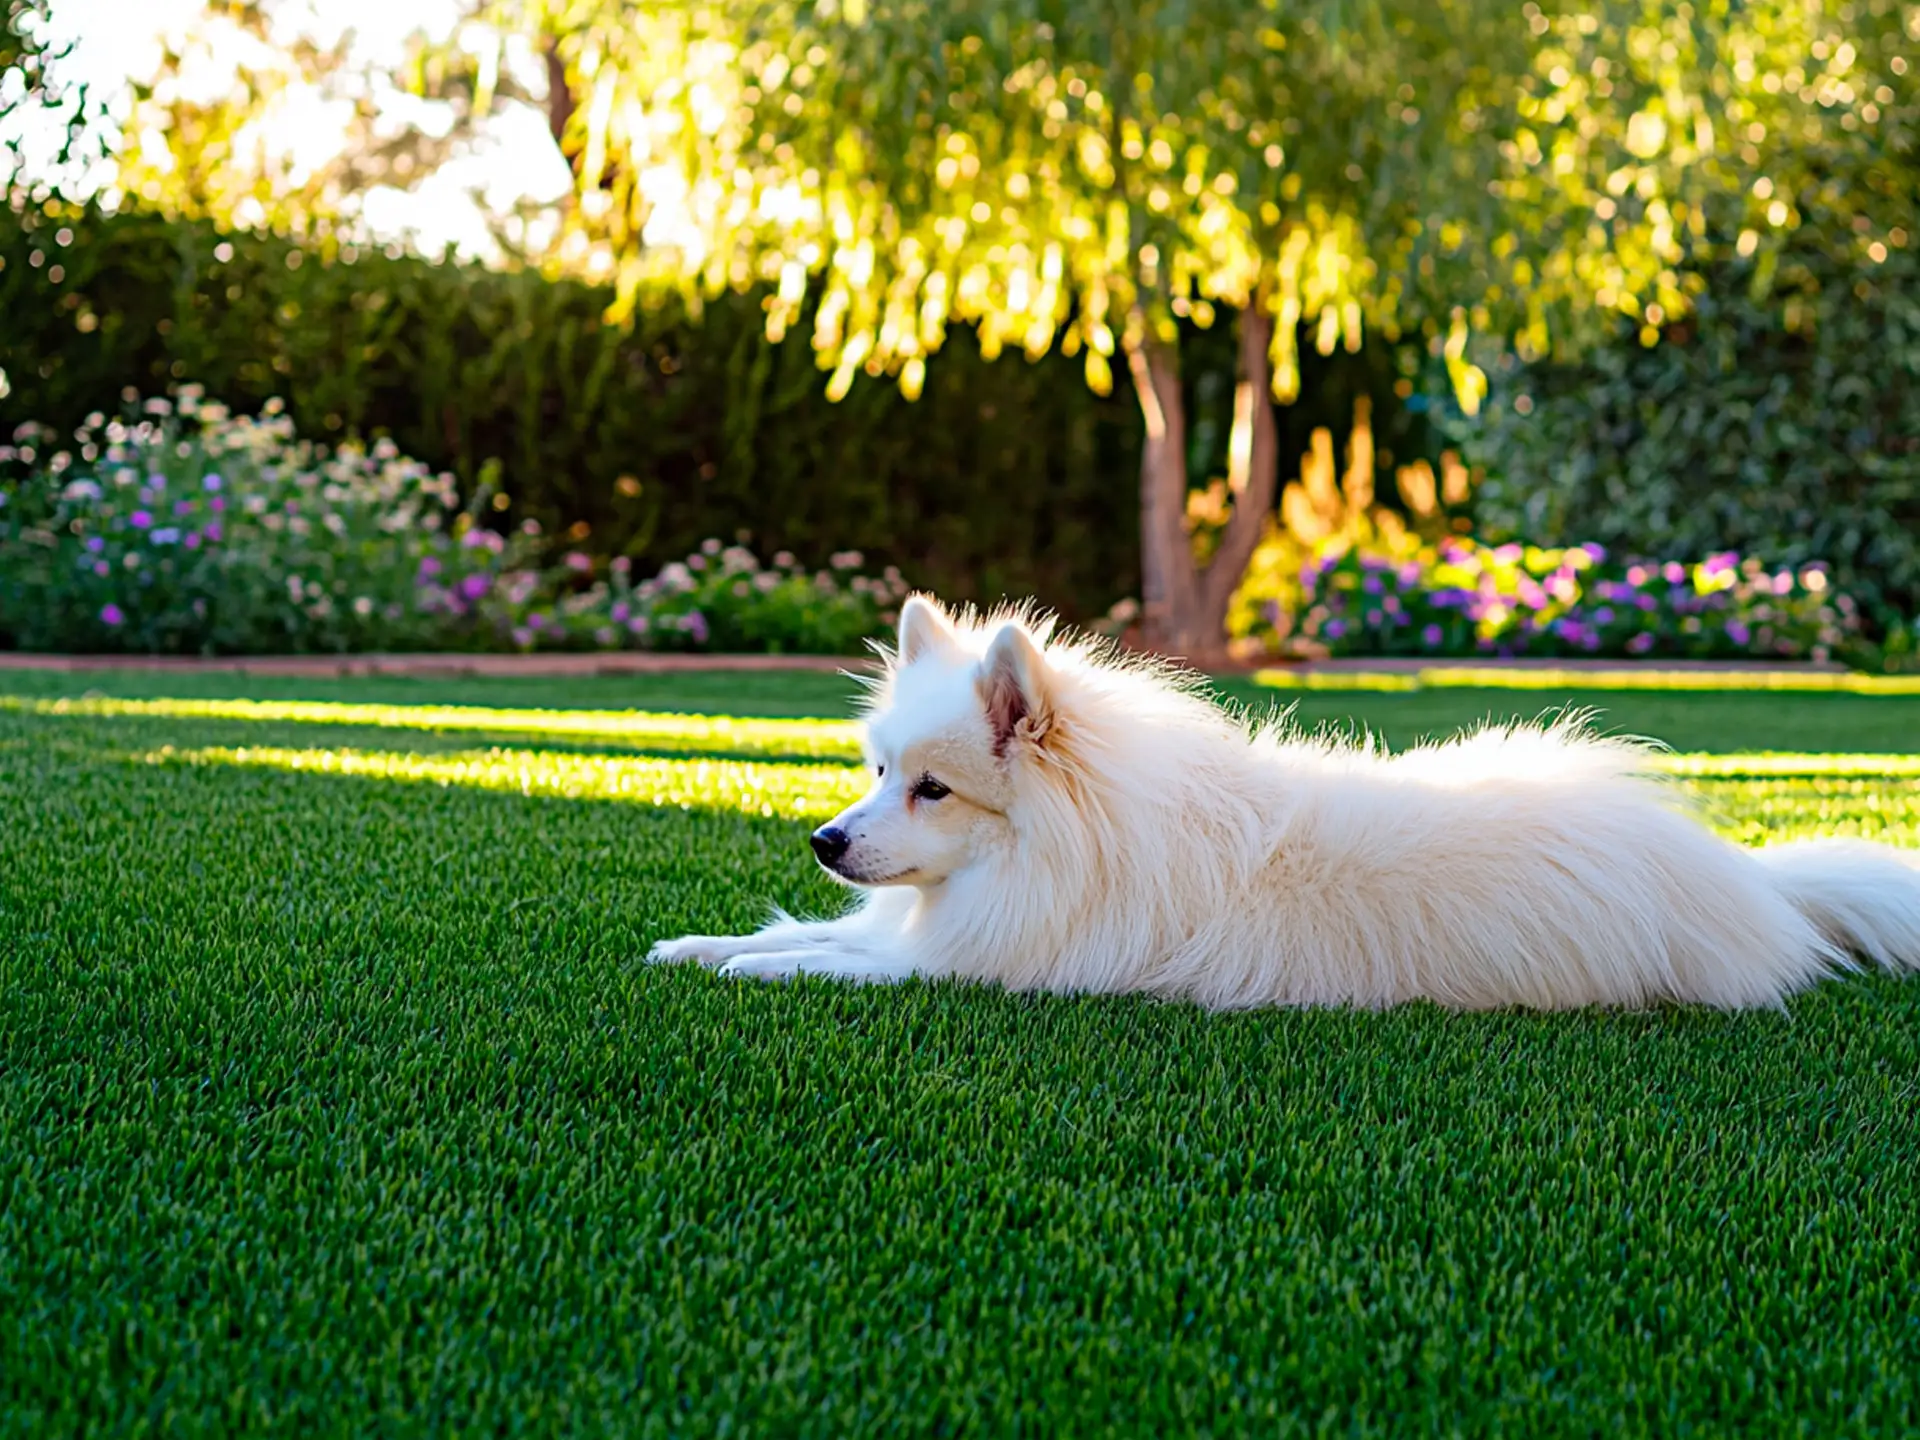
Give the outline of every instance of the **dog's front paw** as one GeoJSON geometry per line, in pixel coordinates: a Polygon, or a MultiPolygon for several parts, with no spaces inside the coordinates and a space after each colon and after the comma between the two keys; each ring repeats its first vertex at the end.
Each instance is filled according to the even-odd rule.
{"type": "Polygon", "coordinates": [[[796,957],[790,954],[762,954],[740,956],[721,965],[717,973],[722,977],[733,979],[756,979],[764,981],[787,981],[799,972],[796,957]]]}
{"type": "Polygon", "coordinates": [[[649,964],[664,964],[694,962],[708,966],[719,964],[735,953],[736,940],[732,937],[702,936],[688,936],[677,939],[660,941],[653,945],[645,958],[649,964]]]}

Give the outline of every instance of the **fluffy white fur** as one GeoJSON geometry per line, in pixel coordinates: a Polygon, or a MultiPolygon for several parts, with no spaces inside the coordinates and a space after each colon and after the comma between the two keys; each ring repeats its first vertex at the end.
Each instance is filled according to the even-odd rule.
{"type": "Polygon", "coordinates": [[[1578,724],[1492,729],[1396,755],[1239,722],[1194,693],[1189,678],[1086,642],[1065,642],[1022,614],[953,618],[920,597],[903,611],[899,646],[873,692],[865,735],[876,780],[870,793],[815,835],[831,870],[864,890],[851,914],[821,923],[785,918],[747,938],[693,937],[656,946],[652,958],[716,963],[729,975],[780,978],[806,973],[870,980],[949,975],[1058,992],[1145,992],[1227,1009],[1279,1004],[1385,1006],[1420,998],[1463,1009],[1697,1003],[1729,1009],[1770,1005],[1864,958],[1892,968],[1920,968],[1920,869],[1909,854],[1841,840],[1748,851],[1718,838],[1688,813],[1677,790],[1646,771],[1643,747],[1585,734],[1578,724]]]}

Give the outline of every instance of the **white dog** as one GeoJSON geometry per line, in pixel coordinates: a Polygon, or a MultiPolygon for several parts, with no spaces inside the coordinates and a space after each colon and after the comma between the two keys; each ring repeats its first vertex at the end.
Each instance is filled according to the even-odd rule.
{"type": "Polygon", "coordinates": [[[649,958],[720,964],[723,974],[774,979],[809,974],[864,980],[956,976],[1057,992],[1145,992],[1227,1009],[1279,1004],[1385,1006],[1419,998],[1467,1009],[1695,1002],[1725,1008],[1767,1006],[1864,958],[1892,968],[1920,968],[1920,872],[1902,852],[1861,842],[1829,841],[1747,851],[1718,838],[1687,813],[1676,790],[1645,772],[1641,747],[1584,734],[1577,724],[1492,729],[1396,755],[1242,724],[1195,693],[1190,680],[1013,615],[954,619],[918,596],[902,610],[898,647],[872,695],[865,738],[875,782],[866,796],[811,837],[821,864],[865,893],[843,919],[777,922],[753,936],[663,942],[649,958]]]}

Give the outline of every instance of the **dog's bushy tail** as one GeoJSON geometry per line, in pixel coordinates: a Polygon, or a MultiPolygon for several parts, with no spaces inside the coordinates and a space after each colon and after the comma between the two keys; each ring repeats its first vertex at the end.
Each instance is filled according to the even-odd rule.
{"type": "Polygon", "coordinates": [[[1899,972],[1920,971],[1920,856],[1858,840],[1825,840],[1768,847],[1755,853],[1772,872],[1779,890],[1837,949],[1899,972]]]}

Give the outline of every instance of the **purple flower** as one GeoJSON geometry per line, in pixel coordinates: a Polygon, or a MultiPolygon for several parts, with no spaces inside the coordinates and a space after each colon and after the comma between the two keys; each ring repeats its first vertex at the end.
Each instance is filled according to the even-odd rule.
{"type": "Polygon", "coordinates": [[[223,532],[221,522],[215,521],[205,526],[204,535],[208,542],[219,542],[222,538],[223,532]]]}
{"type": "Polygon", "coordinates": [[[116,604],[108,603],[102,607],[99,613],[100,620],[105,624],[111,627],[117,627],[124,623],[125,617],[123,612],[116,604]]]}
{"type": "Polygon", "coordinates": [[[1340,639],[1346,632],[1347,626],[1345,621],[1337,617],[1328,621],[1324,629],[1326,636],[1331,639],[1340,639]]]}
{"type": "Polygon", "coordinates": [[[543,613],[535,612],[527,617],[526,623],[528,628],[536,631],[545,627],[547,623],[547,618],[543,613]]]}
{"type": "Polygon", "coordinates": [[[439,560],[431,555],[422,557],[418,567],[420,575],[430,577],[439,574],[442,568],[439,560]]]}
{"type": "Polygon", "coordinates": [[[1409,561],[1400,566],[1396,575],[1402,587],[1412,587],[1418,584],[1421,577],[1421,567],[1417,562],[1409,561]]]}
{"type": "Polygon", "coordinates": [[[173,512],[175,516],[184,516],[193,512],[194,504],[191,500],[183,499],[175,502],[173,512]]]}
{"type": "Polygon", "coordinates": [[[526,649],[532,646],[534,639],[534,635],[532,631],[523,627],[516,627],[511,631],[514,644],[521,649],[526,649]]]}
{"type": "Polygon", "coordinates": [[[218,513],[222,512],[225,507],[224,499],[216,495],[209,503],[209,507],[213,512],[218,513]]]}
{"type": "Polygon", "coordinates": [[[1368,594],[1375,595],[1381,594],[1384,588],[1382,580],[1378,574],[1368,574],[1363,583],[1363,588],[1368,594]]]}
{"type": "Polygon", "coordinates": [[[1643,631],[1633,636],[1627,641],[1626,648],[1630,653],[1638,655],[1644,654],[1653,648],[1655,637],[1652,632],[1643,631]]]}
{"type": "Polygon", "coordinates": [[[168,545],[176,543],[181,535],[178,527],[165,527],[152,530],[150,537],[153,544],[160,545],[168,545]]]}
{"type": "Polygon", "coordinates": [[[184,539],[184,546],[189,549],[198,549],[201,543],[201,534],[197,532],[189,532],[184,539]]]}
{"type": "Polygon", "coordinates": [[[1726,635],[1735,645],[1745,646],[1750,642],[1751,632],[1745,624],[1736,620],[1728,623],[1726,627],[1726,635]]]}
{"type": "Polygon", "coordinates": [[[486,593],[489,583],[488,577],[478,574],[470,574],[461,580],[458,588],[461,595],[469,601],[476,601],[486,593]]]}
{"type": "Polygon", "coordinates": [[[624,602],[614,604],[610,611],[610,619],[616,623],[624,623],[630,615],[630,607],[624,602]]]}
{"type": "Polygon", "coordinates": [[[1588,542],[1580,547],[1590,558],[1593,563],[1603,562],[1607,556],[1607,550],[1602,546],[1593,542],[1588,542]]]}
{"type": "Polygon", "coordinates": [[[86,549],[90,552],[98,554],[104,549],[105,542],[101,536],[88,536],[84,543],[86,549]]]}
{"type": "Polygon", "coordinates": [[[147,510],[139,509],[132,512],[129,518],[130,523],[135,529],[146,530],[153,524],[153,517],[147,510]]]}
{"type": "Polygon", "coordinates": [[[1421,639],[1424,646],[1429,649],[1437,649],[1441,644],[1444,637],[1440,626],[1436,624],[1428,624],[1421,633],[1421,639]]]}
{"type": "Polygon", "coordinates": [[[1595,625],[1605,626],[1612,623],[1615,618],[1615,611],[1609,606],[1601,606],[1593,612],[1592,619],[1595,625]]]}
{"type": "Polygon", "coordinates": [[[96,575],[104,578],[111,573],[111,565],[102,559],[93,563],[93,569],[96,575]]]}
{"type": "Polygon", "coordinates": [[[709,636],[709,628],[705,617],[698,611],[692,611],[685,618],[685,628],[696,644],[705,644],[709,636]]]}
{"type": "Polygon", "coordinates": [[[221,491],[223,484],[223,478],[216,472],[211,472],[203,478],[203,487],[208,493],[221,491]]]}

